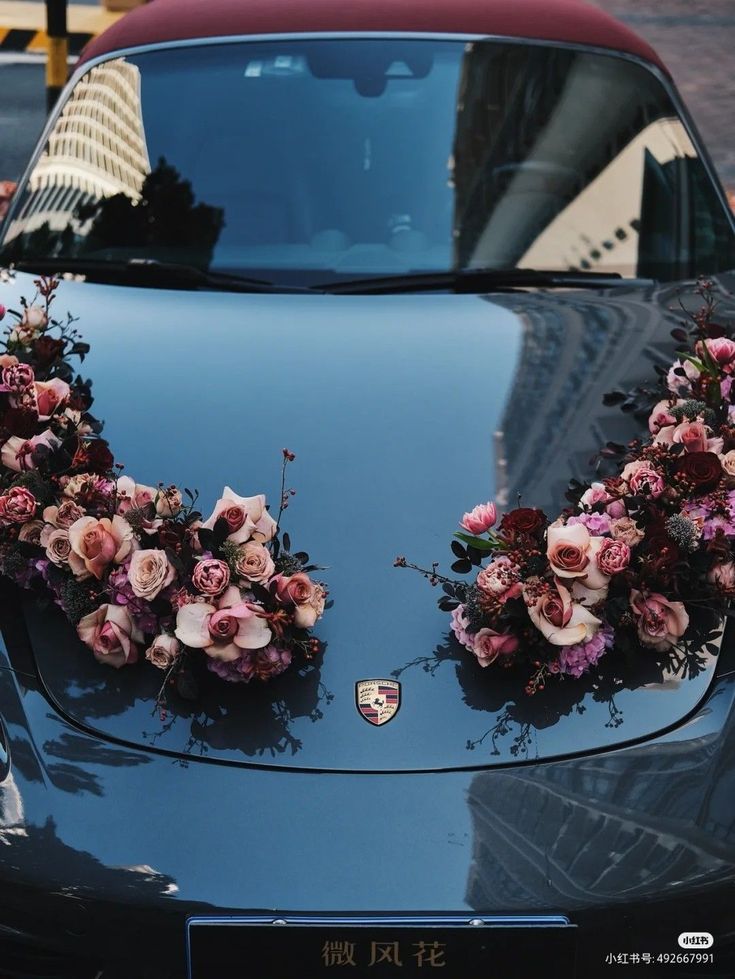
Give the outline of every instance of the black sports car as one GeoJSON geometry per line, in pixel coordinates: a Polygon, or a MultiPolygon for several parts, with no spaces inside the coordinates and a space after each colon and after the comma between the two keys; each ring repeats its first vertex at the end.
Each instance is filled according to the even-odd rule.
{"type": "Polygon", "coordinates": [[[326,647],[309,665],[262,684],[227,684],[203,670],[196,700],[175,689],[160,710],[160,673],[146,663],[115,671],[98,665],[59,610],[4,582],[0,609],[0,974],[4,979],[247,976],[259,979],[439,974],[450,979],[507,974],[594,977],[735,975],[735,648],[727,628],[718,653],[664,672],[641,658],[621,678],[605,666],[528,698],[516,673],[487,672],[455,642],[426,582],[392,567],[396,553],[425,562],[444,555],[458,515],[480,498],[559,510],[570,478],[587,479],[596,450],[640,435],[637,418],[603,402],[606,391],[633,389],[672,361],[680,304],[694,309],[697,276],[713,279],[721,321],[735,322],[735,230],[723,191],[665,67],[643,42],[595,8],[568,0],[355,0],[347,5],[325,0],[157,0],[129,15],[89,47],[51,119],[2,225],[0,303],[13,309],[40,273],[62,274],[58,303],[79,318],[99,417],[127,472],[174,481],[214,501],[225,483],[278,497],[278,457],[285,444],[298,455],[285,527],[324,566],[332,604],[315,631],[326,647]]]}

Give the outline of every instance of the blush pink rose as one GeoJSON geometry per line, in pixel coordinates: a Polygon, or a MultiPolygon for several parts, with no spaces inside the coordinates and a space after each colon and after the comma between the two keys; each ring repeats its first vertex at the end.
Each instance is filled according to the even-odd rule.
{"type": "Polygon", "coordinates": [[[603,573],[609,576],[619,573],[628,567],[631,555],[629,546],[622,540],[604,538],[597,554],[597,565],[603,573]]]}
{"type": "Polygon", "coordinates": [[[78,505],[71,499],[67,499],[62,501],[58,506],[54,505],[45,508],[43,512],[43,518],[46,523],[51,524],[55,527],[68,530],[74,522],[87,514],[84,508],[78,505]]]}
{"type": "Polygon", "coordinates": [[[633,588],[630,595],[630,605],[636,619],[639,639],[645,645],[660,649],[673,645],[684,635],[689,624],[689,617],[683,603],[669,600],[659,593],[644,594],[633,588]]]}
{"type": "Polygon", "coordinates": [[[19,541],[40,546],[40,540],[41,534],[44,528],[44,524],[42,520],[33,520],[24,524],[20,528],[18,536],[19,541]]]}
{"type": "Polygon", "coordinates": [[[520,596],[522,591],[519,569],[509,558],[500,556],[493,561],[478,573],[476,581],[477,587],[484,593],[502,603],[520,596]]]}
{"type": "Polygon", "coordinates": [[[48,420],[54,413],[65,405],[70,396],[71,390],[69,385],[61,379],[56,378],[46,382],[36,382],[34,387],[39,420],[48,420]]]}
{"type": "Polygon", "coordinates": [[[7,526],[13,524],[23,524],[33,519],[36,514],[38,504],[33,494],[24,487],[12,487],[7,493],[0,496],[0,526],[7,526]]]}
{"type": "Polygon", "coordinates": [[[554,586],[540,586],[537,579],[530,579],[524,586],[524,597],[530,619],[534,625],[552,645],[565,646],[581,643],[593,637],[602,625],[601,621],[597,618],[582,605],[573,601],[570,592],[559,582],[554,586]]]}
{"type": "Polygon", "coordinates": [[[202,649],[210,658],[231,662],[240,658],[243,650],[260,649],[269,644],[272,638],[272,632],[255,606],[242,600],[239,589],[231,585],[214,604],[203,602],[187,603],[180,607],[177,614],[175,635],[186,647],[202,649]]]}
{"type": "Polygon", "coordinates": [[[474,635],[472,643],[472,651],[476,657],[480,666],[487,667],[502,655],[510,655],[517,650],[519,643],[517,638],[510,633],[500,634],[489,628],[483,628],[474,635]]]}
{"type": "Polygon", "coordinates": [[[271,540],[276,530],[276,523],[266,509],[266,498],[263,494],[248,498],[239,496],[229,487],[225,487],[222,497],[218,500],[210,517],[202,524],[203,528],[212,530],[219,519],[224,519],[228,529],[227,539],[238,545],[252,539],[261,543],[271,540]]]}
{"type": "Polygon", "coordinates": [[[182,646],[178,639],[174,636],[164,633],[155,637],[145,654],[146,659],[159,669],[166,670],[175,664],[180,657],[182,652],[182,646]]]}
{"type": "Polygon", "coordinates": [[[274,587],[275,594],[279,602],[288,607],[293,607],[294,623],[299,628],[311,628],[324,612],[326,595],[322,586],[311,581],[307,574],[300,572],[288,577],[279,574],[273,578],[271,583],[274,587]]]}
{"type": "Polygon", "coordinates": [[[700,420],[681,422],[674,430],[672,437],[672,442],[683,444],[686,452],[712,452],[716,454],[721,453],[724,445],[723,439],[719,437],[713,437],[710,429],[700,420]]]}
{"type": "Polygon", "coordinates": [[[121,564],[132,552],[136,544],[132,528],[124,519],[116,515],[111,520],[107,518],[98,519],[88,516],[80,518],[69,529],[69,537],[72,549],[84,562],[86,569],[97,578],[101,579],[106,568],[111,564],[121,564]]]}
{"type": "Polygon", "coordinates": [[[707,577],[708,581],[715,585],[720,591],[726,594],[731,595],[735,594],[735,563],[732,561],[717,563],[709,571],[707,577]]]}
{"type": "Polygon", "coordinates": [[[162,590],[169,586],[173,582],[175,575],[175,569],[170,563],[165,551],[157,549],[135,550],[132,554],[127,574],[129,582],[134,594],[139,598],[149,602],[154,600],[162,590]]]}
{"type": "Polygon", "coordinates": [[[220,595],[230,584],[230,569],[226,562],[216,559],[201,559],[195,566],[192,576],[192,584],[200,593],[210,596],[220,595]]]}
{"type": "Polygon", "coordinates": [[[80,580],[90,577],[90,573],[86,568],[84,561],[72,550],[67,529],[55,527],[51,524],[45,524],[40,534],[39,543],[46,551],[46,555],[51,562],[60,567],[68,565],[75,577],[80,580]]]}
{"type": "Polygon", "coordinates": [[[550,526],[547,532],[547,557],[555,576],[564,579],[581,579],[587,588],[595,590],[605,588],[609,577],[603,573],[598,565],[597,554],[605,538],[591,536],[587,528],[582,523],[564,526],[550,526]]]}
{"type": "Polygon", "coordinates": [[[264,545],[251,540],[242,546],[238,552],[235,565],[236,572],[242,578],[250,582],[264,584],[274,575],[275,566],[269,551],[264,545]]]}
{"type": "Polygon", "coordinates": [[[491,502],[475,506],[472,511],[463,515],[460,525],[471,534],[475,535],[479,535],[484,533],[494,525],[497,519],[497,510],[495,504],[491,502]]]}
{"type": "Polygon", "coordinates": [[[135,625],[126,608],[118,605],[105,604],[81,619],[77,627],[78,636],[92,651],[98,661],[117,668],[136,662],[138,658],[138,650],[136,644],[143,641],[143,635],[135,625]]]}
{"type": "Polygon", "coordinates": [[[624,541],[630,549],[635,546],[644,539],[645,534],[631,517],[623,516],[611,520],[611,534],[614,539],[624,541]]]}
{"type": "Polygon", "coordinates": [[[662,474],[647,462],[640,460],[626,464],[621,474],[621,478],[627,483],[631,493],[635,495],[649,495],[654,498],[660,497],[666,487],[662,474]]]}
{"type": "Polygon", "coordinates": [[[30,346],[34,339],[42,333],[48,324],[48,317],[44,308],[36,305],[31,305],[24,309],[21,319],[9,335],[9,342],[19,343],[25,346],[30,346]]]}

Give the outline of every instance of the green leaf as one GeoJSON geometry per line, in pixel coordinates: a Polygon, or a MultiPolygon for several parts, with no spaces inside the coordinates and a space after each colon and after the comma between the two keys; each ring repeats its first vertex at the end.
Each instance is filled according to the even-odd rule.
{"type": "Polygon", "coordinates": [[[500,544],[497,542],[457,532],[453,536],[480,551],[492,551],[500,548],[500,544]]]}

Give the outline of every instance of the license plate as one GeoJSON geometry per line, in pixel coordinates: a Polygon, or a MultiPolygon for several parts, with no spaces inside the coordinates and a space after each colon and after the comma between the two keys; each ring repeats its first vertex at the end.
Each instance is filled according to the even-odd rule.
{"type": "Polygon", "coordinates": [[[188,921],[189,979],[339,979],[343,977],[438,979],[470,979],[475,976],[487,979],[507,974],[510,969],[521,975],[573,976],[576,930],[565,918],[551,916],[538,918],[386,919],[224,918],[218,919],[196,918],[188,921]]]}

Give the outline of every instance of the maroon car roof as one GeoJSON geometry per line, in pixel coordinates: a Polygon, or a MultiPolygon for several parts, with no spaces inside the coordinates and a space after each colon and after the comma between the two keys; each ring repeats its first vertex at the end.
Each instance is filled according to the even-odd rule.
{"type": "Polygon", "coordinates": [[[85,60],[129,47],[178,40],[236,35],[318,32],[359,32],[380,31],[476,34],[584,44],[636,55],[666,70],[655,51],[627,27],[597,8],[581,0],[154,0],[128,14],[87,45],[81,58],[85,60]]]}

